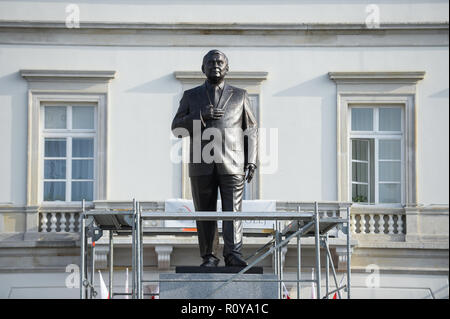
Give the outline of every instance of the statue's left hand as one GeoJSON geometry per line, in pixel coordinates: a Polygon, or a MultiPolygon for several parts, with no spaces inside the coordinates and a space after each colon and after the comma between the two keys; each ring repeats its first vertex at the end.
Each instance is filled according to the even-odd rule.
{"type": "Polygon", "coordinates": [[[247,183],[250,183],[254,175],[254,173],[256,169],[256,165],[251,163],[246,165],[245,169],[247,173],[246,179],[247,183]]]}

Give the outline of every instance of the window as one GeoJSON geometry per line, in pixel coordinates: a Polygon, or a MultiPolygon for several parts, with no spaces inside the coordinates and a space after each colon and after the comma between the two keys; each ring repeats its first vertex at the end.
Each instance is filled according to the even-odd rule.
{"type": "MultiPolygon", "coordinates": [[[[84,198],[88,200],[102,200],[107,198],[107,120],[109,100],[109,82],[116,77],[116,71],[78,70],[21,70],[20,74],[28,83],[28,134],[27,157],[27,206],[56,205],[79,206],[79,201],[84,198]]],[[[35,227],[30,222],[30,228],[35,227]]]]}
{"type": "Polygon", "coordinates": [[[353,202],[377,204],[399,204],[404,202],[404,190],[403,137],[403,112],[401,106],[351,106],[350,119],[351,126],[350,139],[351,161],[351,197],[353,202]]]}
{"type": "Polygon", "coordinates": [[[336,83],[337,111],[337,197],[339,201],[356,201],[365,203],[397,205],[413,206],[417,205],[416,142],[416,105],[419,82],[425,78],[425,71],[408,71],[344,72],[329,72],[329,78],[336,83]]]}
{"type": "Polygon", "coordinates": [[[89,201],[94,200],[95,167],[96,121],[96,107],[92,105],[47,105],[42,106],[43,129],[42,133],[43,153],[43,170],[42,201],[47,202],[59,201],[72,202],[84,200],[89,201]]]}

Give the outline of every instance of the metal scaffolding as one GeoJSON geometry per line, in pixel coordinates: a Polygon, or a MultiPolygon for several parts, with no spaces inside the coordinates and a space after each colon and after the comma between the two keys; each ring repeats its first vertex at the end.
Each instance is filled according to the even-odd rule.
{"type": "Polygon", "coordinates": [[[97,293],[94,288],[95,260],[95,243],[102,235],[104,230],[109,230],[109,292],[110,298],[121,295],[127,295],[127,293],[113,291],[113,277],[114,269],[113,256],[114,234],[131,234],[132,262],[131,268],[132,284],[131,295],[133,299],[141,299],[146,295],[143,291],[143,283],[167,281],[174,282],[179,280],[144,280],[143,253],[144,220],[275,220],[275,226],[272,239],[248,258],[248,265],[227,280],[198,280],[202,281],[223,282],[207,298],[215,292],[232,282],[253,281],[278,281],[278,298],[282,298],[282,282],[297,282],[297,298],[300,298],[300,284],[307,282],[316,284],[316,299],[326,299],[336,292],[341,299],[341,289],[347,290],[347,299],[351,298],[351,273],[350,264],[351,258],[350,235],[350,204],[346,208],[346,219],[340,216],[330,217],[324,212],[320,213],[319,203],[315,202],[311,210],[294,212],[194,212],[189,214],[177,212],[161,212],[147,211],[142,209],[139,202],[133,199],[133,206],[131,210],[127,209],[113,210],[114,209],[87,210],[83,200],[80,230],[81,253],[80,274],[80,299],[94,299],[97,293]],[[343,231],[346,235],[346,256],[347,260],[346,275],[347,279],[346,284],[341,286],[337,279],[336,272],[328,243],[329,231],[336,228],[343,231]],[[301,237],[314,237],[315,261],[314,271],[315,277],[311,279],[301,279],[301,237]],[[274,272],[277,280],[254,280],[240,279],[241,275],[271,254],[274,254],[274,272]],[[297,280],[284,280],[283,276],[282,257],[281,249],[291,241],[296,239],[297,248],[297,280]],[[325,272],[325,296],[321,295],[321,273],[320,252],[321,246],[325,251],[325,259],[326,263],[325,272]],[[335,289],[330,291],[330,267],[334,278],[335,289]],[[292,221],[282,230],[280,221],[292,221]],[[88,238],[91,238],[91,245],[88,245],[88,238]]]}

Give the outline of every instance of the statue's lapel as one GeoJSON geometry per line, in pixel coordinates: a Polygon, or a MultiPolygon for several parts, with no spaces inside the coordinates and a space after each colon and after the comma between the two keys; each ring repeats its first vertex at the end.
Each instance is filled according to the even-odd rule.
{"type": "Polygon", "coordinates": [[[207,93],[207,91],[206,80],[201,87],[201,88],[198,93],[199,93],[199,98],[202,102],[202,103],[206,105],[210,104],[209,101],[207,93]]]}
{"type": "Polygon", "coordinates": [[[226,107],[228,102],[233,94],[233,90],[231,86],[230,86],[225,83],[224,87],[223,92],[219,101],[218,106],[219,109],[224,109],[224,111],[226,107]]]}

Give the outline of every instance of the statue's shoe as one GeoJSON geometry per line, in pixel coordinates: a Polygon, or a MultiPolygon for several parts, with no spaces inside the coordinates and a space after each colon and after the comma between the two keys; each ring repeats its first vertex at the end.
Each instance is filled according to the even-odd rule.
{"type": "Polygon", "coordinates": [[[231,254],[225,257],[225,263],[227,267],[232,267],[230,266],[239,267],[244,267],[248,265],[246,261],[239,256],[237,255],[231,254]]]}
{"type": "Polygon", "coordinates": [[[206,256],[208,257],[203,258],[203,263],[199,266],[204,267],[217,267],[220,261],[221,260],[213,255],[206,256]]]}

